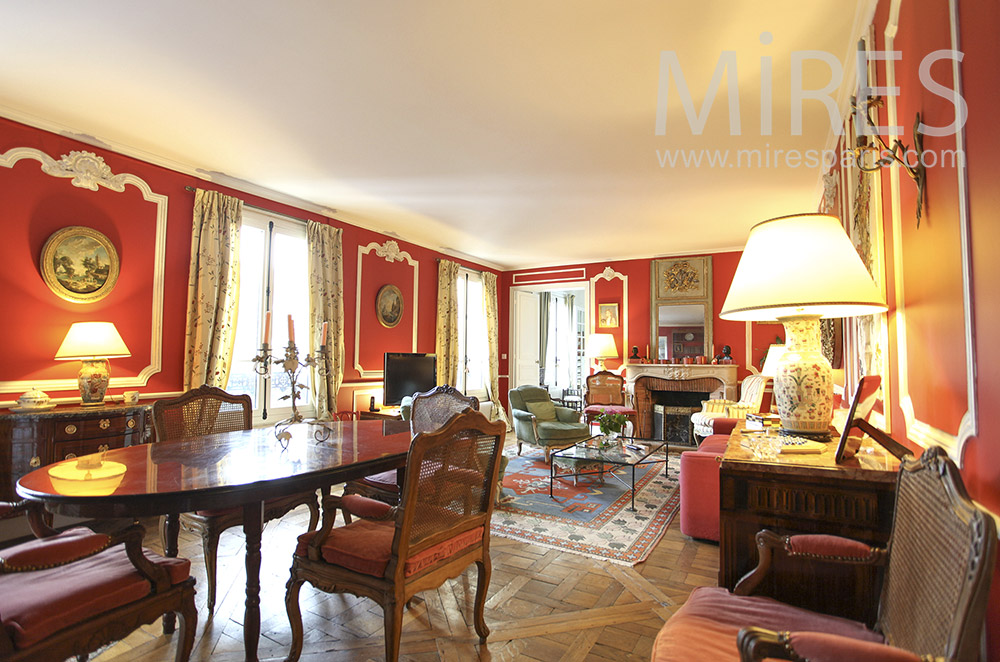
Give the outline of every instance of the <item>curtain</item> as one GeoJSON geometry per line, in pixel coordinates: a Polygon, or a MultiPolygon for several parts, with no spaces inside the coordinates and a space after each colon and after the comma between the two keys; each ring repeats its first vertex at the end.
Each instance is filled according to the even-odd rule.
{"type": "Polygon", "coordinates": [[[196,189],[194,202],[188,294],[184,387],[186,391],[204,384],[223,388],[227,386],[231,364],[238,310],[239,290],[239,243],[243,204],[241,200],[217,192],[196,189]]]}
{"type": "Polygon", "coordinates": [[[344,327],[342,229],[309,220],[307,227],[309,294],[309,346],[311,355],[316,356],[322,341],[322,326],[327,323],[325,375],[315,366],[312,371],[311,387],[318,419],[330,421],[337,410],[337,395],[342,382],[345,350],[344,327]]]}
{"type": "Polygon", "coordinates": [[[549,334],[551,293],[542,291],[539,295],[539,365],[542,373],[538,376],[539,384],[546,384],[550,376],[547,367],[549,334]]]}
{"type": "Polygon", "coordinates": [[[438,285],[436,343],[437,379],[438,384],[454,385],[456,383],[460,352],[458,341],[458,319],[457,284],[459,265],[453,261],[441,259],[438,264],[438,285]]]}
{"type": "Polygon", "coordinates": [[[488,377],[487,384],[488,396],[492,404],[492,417],[504,421],[510,429],[510,424],[505,411],[501,405],[497,395],[499,388],[499,349],[498,326],[498,299],[497,276],[490,272],[482,272],[483,291],[488,345],[488,377]]]}

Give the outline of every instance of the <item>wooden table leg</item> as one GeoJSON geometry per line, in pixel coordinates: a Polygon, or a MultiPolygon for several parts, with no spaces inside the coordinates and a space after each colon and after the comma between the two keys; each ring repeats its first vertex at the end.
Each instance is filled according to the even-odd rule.
{"type": "Polygon", "coordinates": [[[245,658],[248,662],[257,660],[257,654],[260,630],[260,589],[261,543],[263,524],[263,502],[255,501],[244,505],[243,526],[246,542],[246,595],[244,625],[245,658]]]}
{"type": "MultiPolygon", "coordinates": [[[[178,555],[179,519],[179,513],[169,513],[164,516],[161,536],[164,547],[164,556],[175,559],[178,555]]],[[[175,630],[175,612],[169,611],[163,615],[163,634],[172,634],[175,630]]]]}

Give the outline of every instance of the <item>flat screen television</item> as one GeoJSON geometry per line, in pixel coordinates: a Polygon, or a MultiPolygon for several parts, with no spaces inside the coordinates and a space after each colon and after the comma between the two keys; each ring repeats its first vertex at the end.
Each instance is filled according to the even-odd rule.
{"type": "Polygon", "coordinates": [[[385,352],[384,357],[384,384],[383,403],[387,406],[400,406],[403,397],[431,390],[436,386],[436,355],[419,353],[395,353],[385,352]]]}

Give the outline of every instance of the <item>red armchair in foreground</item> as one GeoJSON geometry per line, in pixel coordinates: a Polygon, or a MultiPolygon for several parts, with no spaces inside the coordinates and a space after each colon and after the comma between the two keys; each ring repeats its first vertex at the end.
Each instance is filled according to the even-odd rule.
{"type": "MultiPolygon", "coordinates": [[[[151,623],[165,613],[174,612],[181,618],[175,660],[183,662],[189,658],[193,646],[198,614],[194,602],[194,579],[189,576],[190,563],[187,559],[162,557],[142,548],[143,528],[136,523],[116,535],[98,534],[84,527],[76,527],[60,533],[46,527],[36,509],[29,520],[37,539],[0,550],[0,661],[63,660],[75,655],[82,659],[101,646],[123,638],[141,625],[151,623]]],[[[0,519],[20,515],[39,506],[0,502],[0,519]]]]}
{"type": "Polygon", "coordinates": [[[294,662],[302,653],[304,633],[299,602],[300,586],[307,581],[320,590],[332,593],[349,593],[374,600],[383,608],[386,661],[393,662],[398,658],[404,604],[416,593],[438,587],[448,579],[460,575],[473,562],[479,569],[472,619],[481,644],[489,634],[483,614],[491,572],[489,549],[490,527],[506,424],[489,422],[480,412],[467,410],[454,416],[436,432],[421,432],[412,438],[399,507],[361,496],[327,497],[324,501],[324,521],[321,530],[300,535],[294,555],[285,600],[292,633],[292,646],[287,660],[294,662]],[[363,518],[341,527],[333,528],[336,510],[345,506],[363,518]]]}
{"type": "MultiPolygon", "coordinates": [[[[653,662],[689,660],[760,660],[769,658],[817,662],[850,660],[854,662],[896,660],[917,662],[933,655],[961,662],[977,661],[996,549],[996,526],[990,514],[970,501],[955,465],[938,448],[928,449],[919,460],[908,456],[900,467],[892,532],[888,549],[876,549],[855,541],[828,535],[781,536],[766,530],[758,534],[759,565],[739,582],[733,593],[717,587],[698,587],[661,630],[654,645],[653,662]],[[818,564],[842,563],[886,566],[875,628],[870,630],[862,623],[806,610],[753,594],[771,570],[793,556],[818,564]]],[[[824,590],[821,586],[801,586],[802,590],[824,590]]]]}

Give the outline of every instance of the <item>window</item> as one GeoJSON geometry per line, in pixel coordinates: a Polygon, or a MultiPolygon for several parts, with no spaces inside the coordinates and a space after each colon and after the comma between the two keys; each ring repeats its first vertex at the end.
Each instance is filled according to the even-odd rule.
{"type": "MultiPolygon", "coordinates": [[[[291,416],[291,401],[282,397],[291,395],[289,376],[272,360],[283,357],[288,341],[287,319],[290,314],[295,324],[295,336],[300,362],[308,352],[308,326],[309,316],[307,264],[308,250],[305,224],[244,207],[240,241],[240,287],[239,306],[231,373],[227,390],[232,393],[249,394],[253,400],[255,420],[275,420],[291,416]],[[269,379],[260,376],[257,371],[259,364],[252,362],[263,342],[265,311],[272,311],[270,346],[272,354],[269,379]]],[[[304,369],[299,374],[298,382],[305,385],[296,403],[302,415],[312,415],[312,404],[308,386],[310,379],[309,371],[304,369]]]]}
{"type": "Polygon", "coordinates": [[[458,327],[459,367],[456,388],[467,395],[474,395],[485,400],[489,373],[489,361],[488,342],[483,285],[481,274],[460,268],[459,272],[457,298],[458,302],[458,327]]]}

